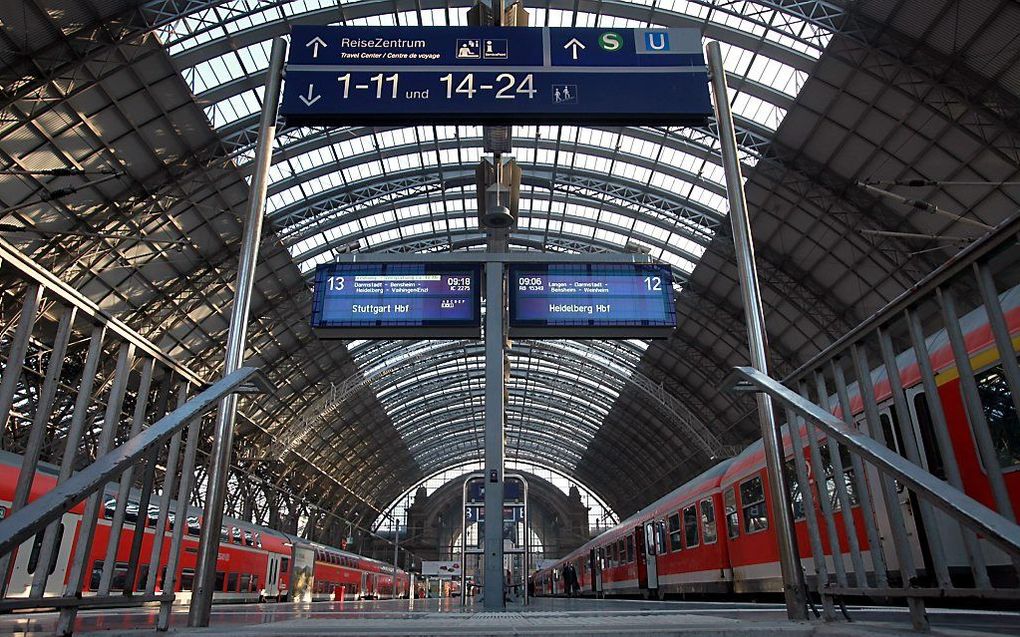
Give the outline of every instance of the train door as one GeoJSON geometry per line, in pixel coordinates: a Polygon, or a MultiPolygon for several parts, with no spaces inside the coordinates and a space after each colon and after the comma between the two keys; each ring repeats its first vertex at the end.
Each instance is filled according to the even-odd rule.
{"type": "Polygon", "coordinates": [[[279,576],[280,556],[270,552],[267,563],[267,569],[264,580],[265,584],[263,594],[265,598],[275,598],[279,593],[279,576]]]}
{"type": "Polygon", "coordinates": [[[644,523],[644,552],[646,564],[647,582],[647,589],[649,592],[658,590],[657,565],[657,524],[654,520],[644,523]]]}
{"type": "Polygon", "coordinates": [[[367,598],[368,594],[368,573],[362,571],[361,576],[361,580],[359,589],[360,591],[360,598],[363,599],[367,598]]]}
{"type": "MultiPolygon", "coordinates": [[[[63,592],[65,579],[79,516],[69,513],[63,515],[57,530],[56,542],[57,550],[51,553],[48,578],[45,589],[45,593],[58,595],[63,592]]],[[[14,562],[7,597],[28,597],[36,571],[43,566],[38,563],[41,551],[44,532],[40,531],[32,539],[24,541],[18,549],[14,562]]]]}
{"type": "Polygon", "coordinates": [[[605,567],[605,551],[604,547],[600,547],[596,551],[595,578],[595,587],[596,597],[604,597],[604,584],[603,575],[605,567]]]}
{"type": "MultiPolygon", "coordinates": [[[[922,467],[942,480],[946,480],[946,475],[943,458],[937,440],[926,394],[920,385],[906,391],[907,400],[912,422],[913,431],[919,448],[922,467]]],[[[934,515],[940,538],[940,542],[944,549],[949,566],[964,566],[968,565],[964,541],[959,524],[937,508],[933,508],[934,515]]]]}
{"type": "Polygon", "coordinates": [[[589,587],[591,592],[596,593],[598,590],[596,581],[599,576],[599,570],[597,564],[596,549],[589,549],[589,568],[590,578],[589,587]]]}
{"type": "MultiPolygon", "coordinates": [[[[925,568],[928,573],[932,573],[930,556],[916,498],[901,482],[894,481],[897,501],[902,512],[909,543],[914,549],[914,562],[920,568],[925,568]]],[[[898,454],[906,457],[903,448],[903,441],[897,418],[890,403],[879,406],[879,416],[882,432],[872,432],[881,436],[880,440],[898,454]]],[[[883,539],[883,548],[888,567],[893,570],[899,568],[894,541],[891,530],[891,523],[883,507],[879,505],[876,517],[880,533],[883,539]]],[[[882,502],[878,472],[871,464],[866,464],[866,470],[875,501],[882,502]]]]}
{"type": "Polygon", "coordinates": [[[645,544],[644,531],[642,526],[638,526],[633,530],[634,536],[638,584],[640,591],[647,591],[648,587],[647,556],[645,550],[645,544]]]}

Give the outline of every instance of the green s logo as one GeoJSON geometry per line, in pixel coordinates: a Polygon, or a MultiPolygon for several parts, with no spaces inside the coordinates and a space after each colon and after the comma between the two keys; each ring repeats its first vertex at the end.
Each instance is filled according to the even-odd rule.
{"type": "Polygon", "coordinates": [[[610,52],[619,51],[622,47],[622,38],[619,34],[612,32],[605,32],[599,36],[598,42],[600,47],[605,50],[610,52]]]}

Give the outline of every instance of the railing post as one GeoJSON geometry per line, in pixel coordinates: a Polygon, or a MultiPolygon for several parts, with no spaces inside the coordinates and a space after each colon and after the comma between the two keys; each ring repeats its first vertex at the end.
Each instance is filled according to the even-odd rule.
{"type": "MultiPolygon", "coordinates": [[[[71,422],[66,433],[64,447],[56,484],[61,485],[71,476],[78,447],[83,431],[87,411],[99,363],[102,356],[102,346],[106,333],[105,326],[97,325],[92,330],[77,396],[72,412],[71,422]]],[[[55,544],[59,521],[55,521],[46,526],[38,563],[49,564],[56,549],[55,544]]],[[[43,595],[48,577],[48,569],[38,569],[33,577],[31,596],[35,597],[43,595]]]]}
{"type": "MultiPolygon", "coordinates": [[[[87,499],[79,529],[79,533],[64,592],[65,597],[80,597],[84,585],[91,572],[88,561],[91,551],[100,514],[104,506],[104,484],[87,499]]],[[[118,358],[104,416],[96,453],[96,458],[103,456],[112,448],[120,420],[122,408],[134,355],[134,343],[123,342],[120,347],[118,358]]],[[[76,606],[60,609],[56,633],[69,636],[73,631],[74,623],[78,610],[76,606]]]]}
{"type": "MultiPolygon", "coordinates": [[[[273,42],[270,59],[248,204],[248,213],[245,221],[224,363],[224,377],[243,365],[251,297],[257,263],[280,96],[283,68],[287,47],[285,39],[277,38],[273,42]]],[[[209,460],[209,478],[204,523],[202,528],[196,564],[196,580],[189,612],[189,627],[208,627],[215,584],[215,572],[226,491],[238,397],[231,393],[220,401],[214,427],[212,449],[209,460]]]]}
{"type": "MultiPolygon", "coordinates": [[[[729,215],[733,232],[736,261],[745,313],[752,367],[768,375],[768,345],[747,210],[734,127],[729,101],[724,68],[719,43],[711,41],[706,48],[729,205],[729,215]]],[[[776,529],[787,614],[790,619],[807,619],[806,594],[783,471],[783,452],[770,397],[762,392],[756,396],[776,529]]]]}
{"type": "MultiPolygon", "coordinates": [[[[37,402],[31,428],[24,452],[12,502],[10,508],[12,512],[24,506],[28,500],[31,487],[37,471],[47,426],[49,422],[69,341],[73,330],[73,324],[77,311],[74,307],[65,309],[60,317],[53,347],[48,364],[43,387],[37,402]]],[[[17,552],[13,551],[0,561],[0,573],[10,575],[9,561],[17,552]]],[[[37,568],[36,573],[48,574],[49,568],[37,568]]],[[[0,419],[0,429],[4,422],[0,419]]],[[[49,560],[40,564],[50,564],[49,560]]]]}

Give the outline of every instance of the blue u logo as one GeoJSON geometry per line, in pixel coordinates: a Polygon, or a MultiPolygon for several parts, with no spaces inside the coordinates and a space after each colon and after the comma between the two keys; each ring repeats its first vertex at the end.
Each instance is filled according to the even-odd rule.
{"type": "Polygon", "coordinates": [[[649,50],[661,51],[669,49],[669,42],[668,33],[665,31],[650,31],[645,33],[646,43],[649,50]]]}

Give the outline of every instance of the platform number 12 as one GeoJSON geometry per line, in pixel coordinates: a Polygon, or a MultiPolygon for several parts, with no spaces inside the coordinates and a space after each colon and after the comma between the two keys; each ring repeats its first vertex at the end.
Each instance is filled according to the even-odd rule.
{"type": "Polygon", "coordinates": [[[646,286],[646,289],[650,291],[661,291],[661,277],[655,276],[651,276],[649,277],[644,277],[644,281],[646,286]]]}

